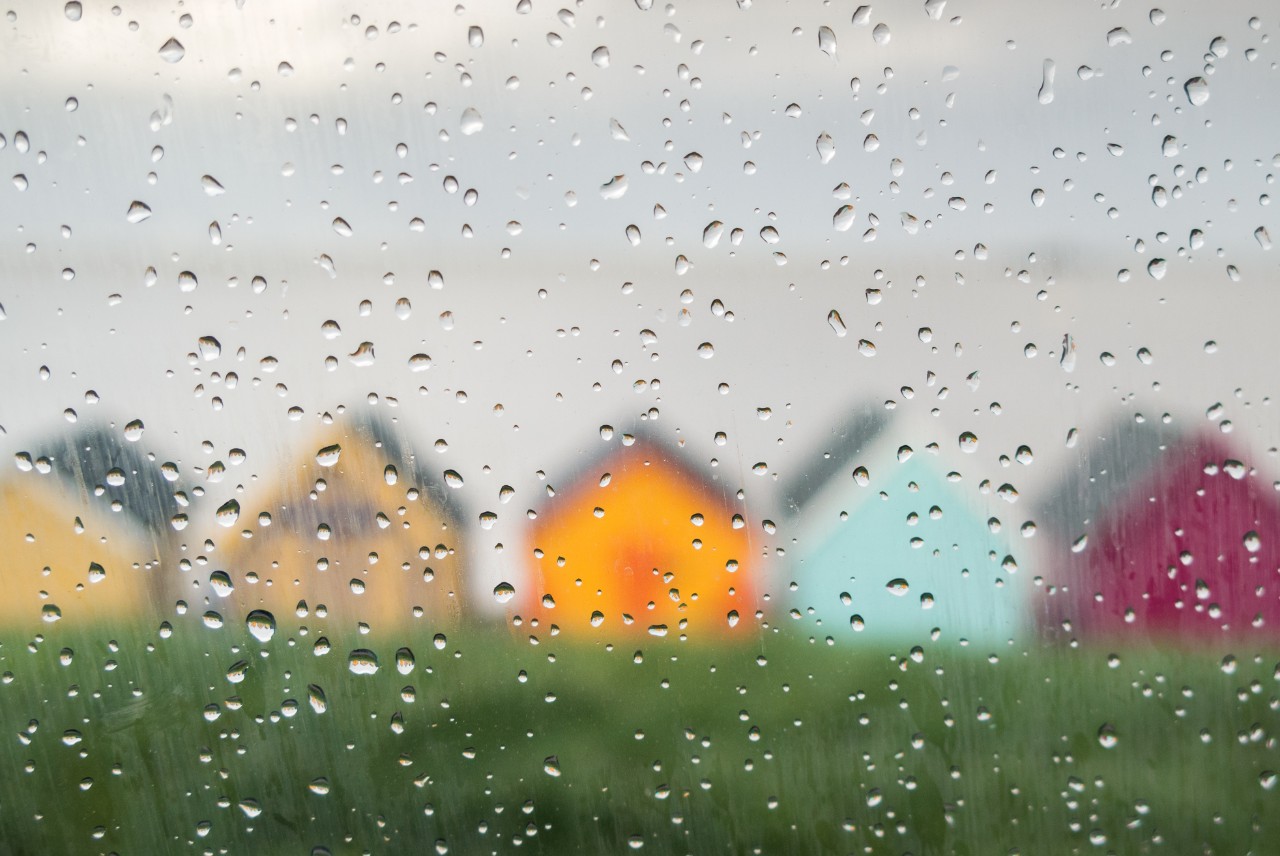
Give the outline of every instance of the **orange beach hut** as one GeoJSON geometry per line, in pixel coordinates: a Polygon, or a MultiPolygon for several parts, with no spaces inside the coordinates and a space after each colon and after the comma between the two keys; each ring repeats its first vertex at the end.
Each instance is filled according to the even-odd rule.
{"type": "Polygon", "coordinates": [[[556,492],[533,525],[531,572],[518,606],[521,623],[583,633],[673,635],[706,641],[730,636],[739,623],[750,624],[756,607],[756,584],[744,508],[729,487],[685,462],[677,452],[646,439],[631,439],[631,445],[618,445],[594,464],[582,468],[566,489],[556,492]]]}

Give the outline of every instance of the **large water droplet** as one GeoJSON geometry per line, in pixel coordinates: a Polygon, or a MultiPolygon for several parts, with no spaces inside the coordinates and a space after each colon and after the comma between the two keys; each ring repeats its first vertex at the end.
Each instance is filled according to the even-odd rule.
{"type": "Polygon", "coordinates": [[[827,319],[829,324],[838,337],[843,337],[847,335],[847,328],[838,311],[833,308],[829,313],[827,319]]]}
{"type": "Polygon", "coordinates": [[[342,450],[340,445],[336,443],[322,448],[316,453],[316,461],[320,466],[327,467],[332,467],[336,465],[340,457],[342,450]]]}
{"type": "Polygon", "coordinates": [[[357,649],[350,652],[348,660],[348,667],[353,674],[362,675],[373,675],[378,671],[379,667],[378,659],[375,653],[367,649],[357,649]]]}
{"type": "Polygon", "coordinates": [[[204,336],[199,338],[198,343],[198,348],[201,358],[206,361],[212,361],[217,359],[221,353],[221,346],[219,341],[214,336],[204,336]]]}
{"type": "Polygon", "coordinates": [[[464,110],[460,119],[460,129],[463,134],[468,136],[476,134],[483,129],[484,125],[483,119],[479,111],[473,107],[469,107],[464,110]]]}
{"type": "Polygon", "coordinates": [[[177,63],[185,56],[185,49],[181,43],[175,38],[170,38],[159,48],[159,54],[164,61],[171,63],[177,63]]]}
{"type": "Polygon", "coordinates": [[[824,25],[819,27],[818,34],[818,45],[821,51],[834,58],[837,52],[837,40],[834,31],[829,27],[824,25]]]}
{"type": "Polygon", "coordinates": [[[817,138],[815,144],[821,163],[826,164],[830,162],[835,156],[835,145],[833,139],[829,133],[823,132],[817,138]]]}
{"type": "Polygon", "coordinates": [[[139,223],[149,218],[152,214],[152,209],[145,203],[135,199],[130,205],[126,214],[126,221],[132,224],[139,223]]]}
{"type": "Polygon", "coordinates": [[[1184,84],[1184,90],[1189,101],[1194,106],[1202,106],[1209,100],[1210,94],[1208,83],[1204,78],[1198,76],[1190,79],[1184,84]]]}
{"type": "Polygon", "coordinates": [[[240,506],[237,500],[230,499],[219,507],[216,513],[216,519],[219,525],[226,527],[231,527],[237,522],[240,512],[240,506]]]}
{"type": "Polygon", "coordinates": [[[264,610],[252,610],[246,618],[246,626],[250,634],[259,641],[264,643],[270,641],[276,631],[276,621],[272,613],[264,610]]]}
{"type": "Polygon", "coordinates": [[[626,193],[628,186],[628,182],[625,175],[615,175],[611,179],[601,186],[600,191],[602,198],[611,200],[620,198],[626,193]]]}
{"type": "Polygon", "coordinates": [[[505,604],[511,601],[515,595],[515,589],[509,582],[500,582],[493,590],[494,600],[500,604],[505,604]]]}

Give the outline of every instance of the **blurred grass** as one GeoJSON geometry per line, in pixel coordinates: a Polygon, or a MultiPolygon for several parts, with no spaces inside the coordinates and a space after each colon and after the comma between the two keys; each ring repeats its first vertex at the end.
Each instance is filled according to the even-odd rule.
{"type": "Polygon", "coordinates": [[[926,646],[921,663],[899,650],[825,645],[790,627],[768,632],[743,648],[698,647],[672,639],[617,638],[614,644],[543,636],[537,646],[497,626],[452,633],[439,649],[428,631],[395,638],[331,636],[333,651],[317,658],[311,636],[282,631],[264,645],[238,627],[215,630],[184,622],[165,640],[152,627],[107,633],[52,625],[41,642],[0,636],[0,713],[5,736],[0,753],[0,853],[280,853],[451,852],[622,853],[637,845],[657,853],[1280,853],[1280,790],[1265,790],[1259,775],[1277,768],[1277,650],[1161,650],[1146,643],[1113,651],[1029,643],[995,652],[926,646]],[[350,673],[346,654],[356,646],[376,650],[382,667],[370,677],[350,673]],[[412,675],[397,673],[394,652],[405,644],[417,654],[412,675]],[[323,687],[329,709],[318,715],[307,702],[309,683],[323,687]],[[242,658],[250,663],[243,683],[229,683],[226,669],[242,658]],[[1115,729],[1112,749],[1098,741],[1104,724],[1115,729]],[[559,777],[543,770],[549,755],[558,758],[559,777]],[[308,789],[320,776],[329,781],[326,795],[308,789]],[[252,818],[239,806],[249,799],[262,809],[252,818]],[[59,661],[63,647],[75,651],[69,666],[59,661]],[[83,736],[78,744],[63,742],[71,728],[83,736]],[[395,713],[403,716],[403,734],[391,729],[395,713]]]}

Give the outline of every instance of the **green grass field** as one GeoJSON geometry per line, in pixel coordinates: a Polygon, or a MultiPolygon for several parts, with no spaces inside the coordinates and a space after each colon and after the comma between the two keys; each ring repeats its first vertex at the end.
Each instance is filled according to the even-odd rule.
{"type": "Polygon", "coordinates": [[[707,648],[671,639],[616,638],[614,643],[544,637],[537,646],[498,627],[454,633],[438,648],[429,630],[407,638],[335,637],[329,654],[315,656],[314,637],[281,632],[264,645],[240,627],[207,630],[196,619],[163,639],[153,627],[110,636],[51,625],[42,641],[6,637],[0,650],[0,711],[5,737],[0,755],[0,853],[100,853],[380,853],[871,853],[1280,853],[1280,790],[1267,775],[1277,768],[1277,650],[1128,648],[1070,647],[1032,641],[993,652],[926,646],[920,663],[901,651],[826,645],[788,627],[767,632],[743,648],[707,648]],[[374,675],[353,675],[346,655],[357,646],[375,650],[382,665],[374,675]],[[395,651],[404,644],[417,655],[411,675],[397,672],[395,651]],[[309,703],[309,684],[323,689],[324,713],[309,703]],[[229,668],[247,662],[241,683],[228,681],[229,668]]]}

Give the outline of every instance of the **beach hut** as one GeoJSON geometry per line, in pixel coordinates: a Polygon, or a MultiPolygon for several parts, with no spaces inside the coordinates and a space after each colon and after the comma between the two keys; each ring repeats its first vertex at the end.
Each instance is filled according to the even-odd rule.
{"type": "Polygon", "coordinates": [[[429,469],[397,428],[382,421],[367,419],[329,426],[296,447],[296,455],[283,466],[260,474],[257,485],[223,506],[219,522],[227,524],[210,559],[205,597],[210,608],[229,620],[243,620],[252,610],[265,610],[278,619],[297,617],[310,625],[345,630],[397,627],[419,618],[434,626],[457,621],[464,592],[461,529],[443,469],[429,469]]]}
{"type": "Polygon", "coordinates": [[[581,468],[540,508],[532,530],[532,565],[515,609],[521,626],[555,628],[587,637],[616,638],[619,633],[681,636],[692,640],[707,641],[742,636],[754,622],[757,588],[745,509],[734,489],[688,462],[679,451],[644,437],[612,442],[607,453],[581,468]]]}
{"type": "Polygon", "coordinates": [[[6,594],[0,601],[0,628],[26,631],[61,620],[64,626],[96,626],[156,618],[173,545],[168,519],[176,504],[159,465],[113,427],[98,425],[58,434],[17,457],[18,467],[0,480],[0,581],[6,594]]]}
{"type": "Polygon", "coordinates": [[[1083,444],[1081,458],[1046,505],[1043,516],[1051,534],[1050,590],[1045,617],[1048,628],[1075,638],[1152,637],[1165,641],[1200,639],[1230,634],[1280,634],[1280,504],[1269,481],[1250,468],[1219,434],[1178,432],[1160,424],[1127,421],[1103,430],[1083,444]]]}
{"type": "Polygon", "coordinates": [[[884,416],[864,408],[834,440],[833,447],[787,491],[795,542],[789,553],[791,579],[785,587],[791,615],[811,632],[839,643],[920,645],[931,641],[993,645],[1012,639],[1023,624],[1024,606],[1015,586],[1017,566],[1006,530],[989,524],[977,486],[948,471],[929,452],[900,455],[888,436],[884,416]],[[814,471],[826,476],[815,482],[814,471]]]}

